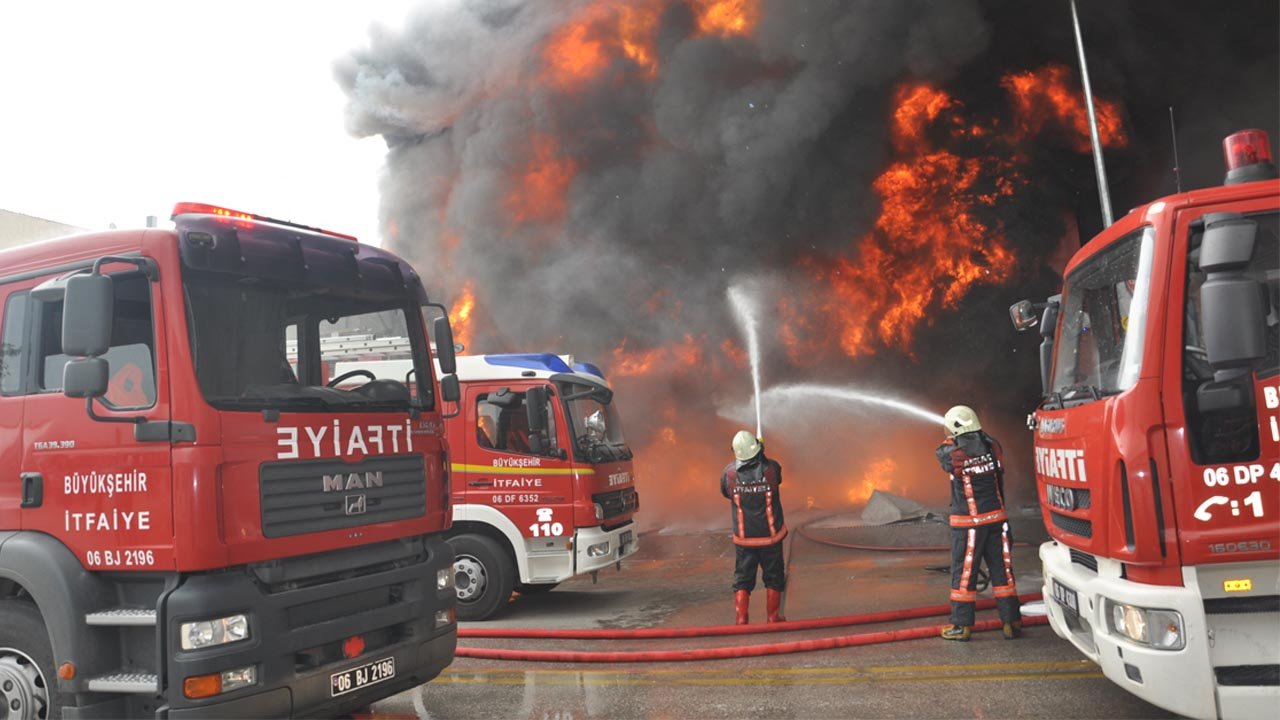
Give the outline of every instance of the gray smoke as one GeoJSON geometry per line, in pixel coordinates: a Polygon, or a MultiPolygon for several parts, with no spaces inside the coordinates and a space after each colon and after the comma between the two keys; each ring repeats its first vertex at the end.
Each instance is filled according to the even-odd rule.
{"type": "Polygon", "coordinates": [[[541,349],[535,344],[555,341],[559,349],[597,355],[614,348],[625,334],[634,348],[708,331],[724,337],[724,287],[732,273],[784,267],[794,261],[798,242],[804,248],[846,246],[868,213],[867,184],[884,163],[885,89],[904,76],[940,80],[986,46],[987,28],[973,2],[765,2],[755,33],[748,37],[697,36],[691,7],[677,0],[654,1],[662,10],[657,29],[658,76],[651,78],[620,52],[594,80],[567,90],[544,82],[540,52],[550,32],[576,18],[588,2],[516,2],[491,0],[420,11],[402,31],[376,30],[367,47],[340,61],[336,76],[349,97],[348,126],[355,135],[382,135],[389,144],[381,220],[394,249],[412,259],[437,297],[456,298],[463,279],[475,280],[480,308],[491,332],[482,349],[541,349]],[[514,222],[504,206],[523,168],[533,160],[535,136],[551,136],[558,151],[577,168],[567,194],[563,222],[514,222]],[[647,302],[664,289],[659,314],[647,302]]]}
{"type": "MultiPolygon", "coordinates": [[[[375,29],[365,47],[338,61],[334,74],[349,98],[346,121],[353,135],[382,137],[388,144],[380,220],[389,246],[415,263],[433,297],[450,304],[470,280],[477,296],[475,352],[568,351],[614,372],[612,349],[645,350],[688,340],[703,350],[694,371],[622,380],[628,439],[639,448],[697,430],[706,451],[682,465],[665,457],[653,472],[683,472],[695,464],[700,482],[713,483],[735,426],[717,417],[716,408],[750,398],[750,375],[721,342],[738,341],[724,291],[736,276],[756,277],[773,292],[762,301],[763,386],[794,382],[850,383],[916,401],[939,413],[954,402],[975,405],[1005,443],[1012,467],[1029,467],[1029,437],[1017,429],[1040,393],[1034,339],[1013,335],[1003,309],[1020,297],[1042,298],[1058,290],[1062,260],[1099,228],[1091,161],[1059,130],[1015,148],[973,139],[968,156],[1015,152],[1030,158],[1015,198],[992,209],[1018,257],[1018,269],[1001,285],[976,285],[954,310],[935,309],[917,332],[912,358],[892,349],[854,361],[834,353],[819,366],[796,368],[778,347],[776,302],[813,282],[797,266],[800,258],[852,257],[880,208],[871,184],[893,156],[887,134],[896,86],[928,80],[960,100],[965,118],[1008,128],[1008,98],[999,85],[1003,74],[1055,63],[1075,68],[1067,2],[1004,0],[761,0],[754,30],[730,37],[696,32],[698,0],[466,0],[453,6],[423,8],[400,29],[375,29]],[[605,65],[588,82],[566,86],[547,80],[545,49],[559,31],[584,17],[588,4],[613,13],[624,7],[656,7],[654,76],[605,38],[605,65]],[[542,195],[522,220],[510,204],[532,166],[564,191],[542,195]]],[[[1217,182],[1216,142],[1240,125],[1264,127],[1277,138],[1277,6],[1274,0],[1242,0],[1230,9],[1249,23],[1228,22],[1220,5],[1081,1],[1080,6],[1096,94],[1120,102],[1131,144],[1107,156],[1117,214],[1171,189],[1167,106],[1178,106],[1186,187],[1217,182]]],[[[894,443],[880,441],[897,431],[878,419],[860,425],[840,423],[792,440],[771,427],[771,448],[801,470],[789,477],[847,479],[893,444],[909,470],[933,479],[933,428],[911,427],[894,443]]],[[[692,488],[681,506],[713,499],[701,488],[692,488]]]]}

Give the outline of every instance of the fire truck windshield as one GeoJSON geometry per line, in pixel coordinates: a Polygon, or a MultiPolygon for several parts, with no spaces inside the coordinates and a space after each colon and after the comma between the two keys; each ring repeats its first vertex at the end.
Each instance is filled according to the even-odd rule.
{"type": "Polygon", "coordinates": [[[421,326],[416,303],[409,297],[392,301],[346,296],[329,288],[254,282],[249,278],[219,273],[187,272],[184,277],[189,335],[197,378],[207,402],[221,409],[271,409],[293,411],[404,411],[411,405],[410,384],[419,385],[419,393],[430,393],[430,386],[411,382],[419,367],[428,367],[422,333],[411,330],[421,326]]]}
{"type": "Polygon", "coordinates": [[[611,398],[592,392],[592,386],[570,382],[559,382],[558,389],[565,401],[565,407],[574,443],[575,456],[586,462],[605,462],[631,458],[631,452],[626,446],[620,417],[611,398]]]}
{"type": "Polygon", "coordinates": [[[1065,403],[1079,404],[1122,392],[1135,385],[1141,369],[1149,289],[1154,247],[1154,230],[1147,226],[1127,235],[1101,251],[1070,273],[1065,281],[1060,324],[1050,397],[1065,403]]]}

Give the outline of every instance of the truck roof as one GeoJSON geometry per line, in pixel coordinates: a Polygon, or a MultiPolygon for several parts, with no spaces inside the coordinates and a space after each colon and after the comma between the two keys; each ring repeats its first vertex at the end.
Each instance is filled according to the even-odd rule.
{"type": "Polygon", "coordinates": [[[1280,180],[1268,179],[1252,182],[1195,189],[1162,197],[1132,209],[1124,216],[1095,236],[1078,251],[1064,269],[1064,277],[1069,274],[1078,266],[1117,239],[1150,222],[1156,216],[1164,214],[1168,215],[1187,207],[1218,204],[1253,198],[1280,194],[1280,180]]]}
{"type": "Polygon", "coordinates": [[[0,281],[16,279],[28,272],[47,273],[63,264],[74,263],[105,255],[135,252],[141,249],[144,235],[148,232],[164,232],[172,234],[170,230],[150,229],[130,229],[83,233],[36,242],[0,250],[0,281]]]}
{"type": "Polygon", "coordinates": [[[531,378],[549,379],[553,376],[567,374],[578,375],[597,383],[605,379],[598,366],[588,363],[576,363],[572,355],[557,355],[550,353],[507,353],[503,354],[464,355],[457,357],[457,375],[460,382],[492,380],[517,380],[531,378]]]}

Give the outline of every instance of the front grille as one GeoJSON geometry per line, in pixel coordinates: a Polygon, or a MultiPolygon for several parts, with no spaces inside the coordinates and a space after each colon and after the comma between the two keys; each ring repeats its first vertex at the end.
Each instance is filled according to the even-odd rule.
{"type": "Polygon", "coordinates": [[[1069,550],[1071,561],[1074,563],[1080,565],[1089,569],[1096,573],[1098,569],[1096,557],[1074,549],[1069,550]]]}
{"type": "Polygon", "coordinates": [[[1074,490],[1076,505],[1076,509],[1089,509],[1091,506],[1091,495],[1090,490],[1081,488],[1074,490]]]}
{"type": "Polygon", "coordinates": [[[633,511],[637,505],[638,496],[634,488],[624,488],[619,490],[596,494],[592,496],[593,502],[602,505],[605,520],[633,511]]]}
{"type": "Polygon", "coordinates": [[[1066,532],[1086,538],[1091,538],[1092,534],[1092,527],[1090,521],[1076,518],[1060,514],[1055,512],[1051,512],[1051,520],[1055,526],[1066,532]]]}
{"type": "Polygon", "coordinates": [[[1215,672],[1218,684],[1224,686],[1275,686],[1280,685],[1280,664],[1271,664],[1269,665],[1244,665],[1216,667],[1215,672]]]}
{"type": "Polygon", "coordinates": [[[355,464],[336,460],[263,463],[260,472],[260,491],[263,533],[268,538],[282,537],[405,519],[424,515],[426,508],[425,466],[421,454],[371,457],[355,464]]]}

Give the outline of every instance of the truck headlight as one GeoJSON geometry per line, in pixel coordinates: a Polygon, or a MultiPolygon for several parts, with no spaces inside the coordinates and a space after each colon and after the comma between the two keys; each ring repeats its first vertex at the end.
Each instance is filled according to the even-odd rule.
{"type": "Polygon", "coordinates": [[[441,591],[455,587],[454,569],[451,567],[438,570],[437,575],[437,589],[441,591]]]}
{"type": "Polygon", "coordinates": [[[183,650],[199,649],[250,639],[250,630],[246,615],[237,614],[216,619],[182,624],[180,628],[181,646],[183,650]]]}
{"type": "Polygon", "coordinates": [[[1181,615],[1176,611],[1144,608],[1106,599],[1105,607],[1109,629],[1112,633],[1144,645],[1163,650],[1179,650],[1185,647],[1185,634],[1181,615]]]}
{"type": "Polygon", "coordinates": [[[594,510],[596,521],[603,521],[604,517],[604,509],[601,503],[593,503],[594,510]]]}
{"type": "Polygon", "coordinates": [[[590,557],[600,557],[607,556],[610,551],[610,544],[609,540],[604,542],[588,546],[587,551],[587,555],[590,557]]]}

